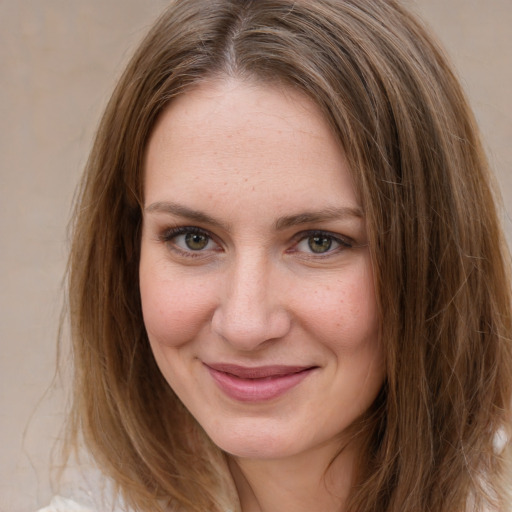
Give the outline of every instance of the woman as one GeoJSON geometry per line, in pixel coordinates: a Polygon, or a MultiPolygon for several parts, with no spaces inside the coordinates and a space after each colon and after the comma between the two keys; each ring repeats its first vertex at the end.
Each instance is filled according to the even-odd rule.
{"type": "Polygon", "coordinates": [[[488,171],[475,124],[460,87],[441,53],[415,19],[394,0],[183,0],[174,2],[149,33],[126,70],[107,108],[88,164],[76,212],[69,278],[69,292],[76,379],[71,431],[74,440],[80,433],[102,469],[116,482],[127,505],[140,510],[235,511],[425,511],[508,510],[506,483],[512,392],[512,318],[507,254],[496,216],[488,171]]]}

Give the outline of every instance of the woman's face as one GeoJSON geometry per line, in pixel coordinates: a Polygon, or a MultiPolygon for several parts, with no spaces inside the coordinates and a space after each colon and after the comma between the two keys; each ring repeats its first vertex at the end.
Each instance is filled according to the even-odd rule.
{"type": "Polygon", "coordinates": [[[144,319],[154,356],[166,380],[214,442],[225,451],[240,457],[277,458],[296,455],[331,443],[336,450],[339,436],[374,400],[384,380],[383,350],[378,338],[379,325],[364,216],[343,153],[314,103],[294,90],[225,79],[204,83],[175,100],[161,117],[149,141],[145,165],[145,203],[140,268],[140,286],[144,319]]]}

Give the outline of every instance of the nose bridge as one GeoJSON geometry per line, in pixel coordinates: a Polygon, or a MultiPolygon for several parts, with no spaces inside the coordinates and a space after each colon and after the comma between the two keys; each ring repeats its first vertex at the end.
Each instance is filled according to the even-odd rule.
{"type": "Polygon", "coordinates": [[[212,321],[214,330],[232,345],[242,350],[253,350],[266,341],[281,337],[285,334],[289,328],[290,323],[286,309],[280,298],[280,283],[275,266],[265,254],[264,250],[249,250],[239,253],[226,273],[220,296],[220,300],[212,321]]]}

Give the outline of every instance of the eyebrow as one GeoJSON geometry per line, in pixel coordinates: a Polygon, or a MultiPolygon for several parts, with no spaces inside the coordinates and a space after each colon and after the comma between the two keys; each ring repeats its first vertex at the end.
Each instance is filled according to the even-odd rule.
{"type": "MultiPolygon", "coordinates": [[[[280,217],[275,223],[275,230],[281,231],[294,226],[312,223],[323,222],[331,220],[342,220],[348,218],[363,218],[364,216],[362,209],[358,207],[352,207],[345,206],[341,207],[329,207],[316,211],[304,212],[294,215],[280,217]]],[[[230,225],[222,222],[205,213],[174,202],[167,202],[161,201],[150,204],[144,210],[149,213],[155,212],[160,213],[164,213],[181,217],[194,221],[207,224],[229,231],[230,225]]]]}
{"type": "Polygon", "coordinates": [[[205,213],[174,202],[156,202],[143,209],[149,213],[155,212],[160,213],[165,213],[185,218],[194,221],[208,224],[222,229],[228,231],[229,229],[229,224],[225,224],[205,213]]]}
{"type": "Polygon", "coordinates": [[[281,217],[276,221],[275,226],[276,230],[283,230],[298,225],[321,222],[325,222],[331,220],[342,220],[348,218],[363,218],[364,216],[363,211],[357,207],[330,207],[317,211],[305,212],[295,215],[281,217]]]}

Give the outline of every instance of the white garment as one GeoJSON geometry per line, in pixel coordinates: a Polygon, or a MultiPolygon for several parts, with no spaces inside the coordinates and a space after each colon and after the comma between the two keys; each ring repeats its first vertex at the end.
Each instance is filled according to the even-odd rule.
{"type": "Polygon", "coordinates": [[[47,507],[42,508],[37,512],[94,512],[93,510],[82,505],[72,500],[64,498],[60,496],[55,496],[47,507]]]}
{"type": "MultiPolygon", "coordinates": [[[[97,512],[91,508],[82,505],[70,499],[64,498],[60,496],[54,496],[49,505],[48,506],[38,510],[37,512],[97,512]]],[[[228,510],[227,512],[232,512],[228,510]]]]}

